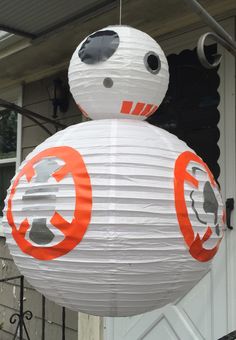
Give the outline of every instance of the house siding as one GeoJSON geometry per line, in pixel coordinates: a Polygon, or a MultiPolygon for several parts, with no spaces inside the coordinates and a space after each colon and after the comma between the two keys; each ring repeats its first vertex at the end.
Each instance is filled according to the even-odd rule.
{"type": "MultiPolygon", "coordinates": [[[[52,104],[49,98],[48,89],[53,83],[54,77],[59,77],[67,84],[66,71],[51,77],[25,85],[23,91],[23,106],[28,109],[48,117],[52,118],[53,109],[52,104]]],[[[19,280],[4,283],[0,283],[0,340],[12,340],[16,327],[16,323],[12,325],[9,320],[12,314],[19,311],[19,295],[20,289],[19,280]]],[[[25,280],[24,302],[24,311],[29,310],[33,313],[33,318],[29,321],[25,320],[30,339],[40,340],[42,335],[42,295],[39,293],[25,280]]],[[[43,129],[26,117],[23,117],[22,124],[22,151],[21,149],[22,160],[39,144],[49,137],[43,129]]],[[[46,299],[46,309],[45,340],[59,340],[62,336],[62,307],[46,299]]],[[[15,276],[20,274],[10,254],[4,238],[0,238],[0,263],[1,277],[8,277],[15,276]]],[[[58,119],[64,124],[68,125],[81,122],[82,117],[75,104],[71,96],[67,113],[61,113],[58,109],[58,119]]],[[[78,313],[66,309],[66,340],[78,340],[78,313]]],[[[51,124],[43,123],[52,133],[56,132],[55,127],[51,124]]]]}

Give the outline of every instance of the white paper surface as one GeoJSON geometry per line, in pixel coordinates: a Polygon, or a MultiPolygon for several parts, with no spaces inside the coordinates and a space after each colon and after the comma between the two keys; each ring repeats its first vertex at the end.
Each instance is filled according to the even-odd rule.
{"type": "Polygon", "coordinates": [[[70,63],[68,75],[71,92],[76,102],[86,113],[90,118],[95,119],[118,118],[127,119],[144,120],[148,116],[141,114],[147,105],[152,105],[154,109],[160,105],[164,97],[168,87],[169,76],[167,60],[162,50],[155,40],[145,33],[131,27],[125,26],[109,26],[101,30],[110,30],[115,31],[119,35],[120,41],[118,48],[112,56],[105,61],[90,65],[82,62],[78,55],[80,49],[86,39],[80,43],[73,55],[70,63]],[[153,52],[159,57],[161,65],[159,72],[155,74],[150,73],[145,66],[145,55],[149,52],[153,52]],[[123,101],[132,102],[132,106],[129,114],[122,113],[121,109],[123,101]],[[139,114],[132,114],[138,102],[145,104],[139,114]],[[113,82],[113,86],[109,88],[104,87],[103,82],[105,78],[110,78],[113,82]]]}
{"type": "MultiPolygon", "coordinates": [[[[20,168],[41,151],[56,146],[69,146],[79,151],[85,163],[92,184],[92,216],[87,230],[81,242],[67,254],[48,261],[37,260],[21,251],[13,238],[5,214],[4,219],[4,230],[9,248],[14,260],[21,272],[33,286],[48,298],[69,308],[91,314],[107,316],[128,316],[146,312],[172,302],[189,291],[209,269],[210,262],[199,262],[190,255],[177,221],[174,199],[174,171],[175,161],[182,152],[190,149],[176,137],[145,122],[117,119],[110,119],[87,122],[72,126],[55,134],[40,145],[29,155],[20,168]]],[[[51,176],[43,183],[29,183],[22,177],[13,199],[12,205],[13,215],[18,226],[26,217],[30,219],[46,217],[48,222],[55,211],[59,212],[66,220],[71,221],[73,215],[75,190],[70,174],[58,183],[51,176]],[[55,200],[45,198],[41,201],[21,200],[26,191],[38,186],[56,195],[55,200]]],[[[190,193],[193,188],[186,183],[185,190],[190,220],[202,236],[207,228],[198,221],[191,207],[190,193]]],[[[202,220],[206,215],[202,208],[204,195],[197,193],[193,195],[202,220]]],[[[51,225],[50,229],[55,235],[52,245],[61,240],[61,232],[51,225]]],[[[211,247],[220,238],[214,231],[207,246],[211,247]]],[[[222,201],[218,196],[219,214],[222,214],[222,201]]],[[[203,184],[206,179],[201,173],[198,180],[203,184]]]]}

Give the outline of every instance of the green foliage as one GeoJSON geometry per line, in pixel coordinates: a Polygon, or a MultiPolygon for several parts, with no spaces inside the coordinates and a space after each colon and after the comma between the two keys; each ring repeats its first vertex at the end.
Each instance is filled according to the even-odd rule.
{"type": "Polygon", "coordinates": [[[9,111],[9,113],[4,112],[2,116],[0,111],[0,158],[8,158],[15,157],[16,153],[16,148],[17,126],[17,115],[14,111],[9,111]]]}

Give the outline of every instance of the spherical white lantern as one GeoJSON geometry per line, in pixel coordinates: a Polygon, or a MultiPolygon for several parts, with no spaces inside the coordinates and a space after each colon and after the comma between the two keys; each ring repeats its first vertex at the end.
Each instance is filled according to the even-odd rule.
{"type": "Polygon", "coordinates": [[[71,309],[97,315],[108,316],[128,316],[146,312],[167,304],[182,296],[194,286],[209,269],[210,261],[216,253],[222,237],[223,205],[217,186],[207,166],[186,144],[167,132],[144,122],[115,119],[87,122],[69,127],[49,138],[35,149],[22,164],[13,180],[6,199],[5,214],[3,220],[4,230],[12,256],[21,272],[33,286],[48,298],[71,309]]]}
{"type": "Polygon", "coordinates": [[[81,111],[87,116],[93,119],[115,118],[143,120],[155,112],[162,101],[167,90],[169,77],[167,60],[162,50],[155,40],[145,33],[131,27],[125,26],[109,26],[90,35],[82,41],[75,51],[72,57],[69,68],[69,83],[72,94],[81,111]]]}

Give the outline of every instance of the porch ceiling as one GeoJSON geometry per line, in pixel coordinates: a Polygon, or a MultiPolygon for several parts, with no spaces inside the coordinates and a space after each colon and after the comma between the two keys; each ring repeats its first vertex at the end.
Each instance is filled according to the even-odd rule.
{"type": "Polygon", "coordinates": [[[110,8],[115,5],[116,0],[88,0],[84,1],[72,0],[26,0],[0,0],[0,29],[26,37],[34,39],[52,31],[78,19],[86,16],[100,8],[105,7],[110,8]]]}
{"type": "MultiPolygon", "coordinates": [[[[88,34],[110,24],[117,24],[119,20],[118,0],[39,0],[0,0],[0,30],[4,28],[12,33],[22,33],[25,38],[13,45],[4,49],[0,49],[0,88],[12,85],[21,81],[27,82],[44,77],[44,76],[66,67],[73,51],[79,42],[88,34]]],[[[122,23],[134,26],[145,31],[154,37],[160,37],[160,39],[167,35],[175,35],[181,30],[200,26],[204,26],[183,0],[123,0],[122,23]]],[[[217,19],[236,15],[236,0],[200,0],[199,2],[217,19]]]]}

